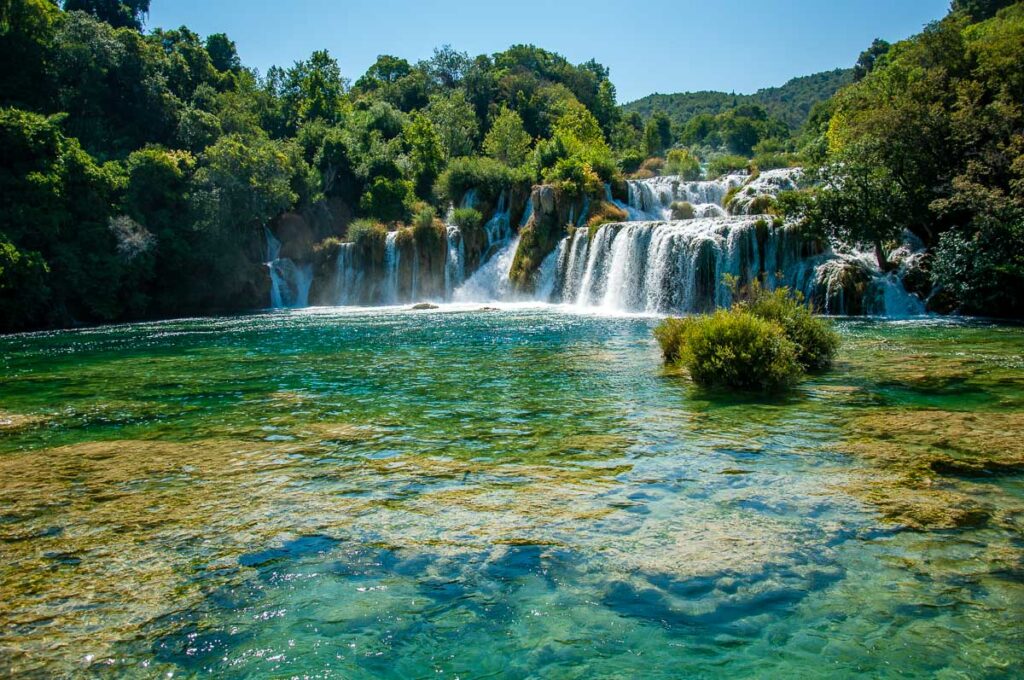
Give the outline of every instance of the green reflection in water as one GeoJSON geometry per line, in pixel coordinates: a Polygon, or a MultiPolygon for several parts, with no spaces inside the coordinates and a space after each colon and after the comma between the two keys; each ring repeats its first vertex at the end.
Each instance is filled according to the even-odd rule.
{"type": "Polygon", "coordinates": [[[547,309],[508,309],[498,312],[321,311],[136,325],[0,339],[4,383],[0,387],[0,601],[0,668],[9,673],[292,675],[355,677],[686,677],[825,676],[1004,677],[1020,670],[1024,606],[1020,437],[1024,432],[1024,332],[1019,328],[934,322],[844,322],[841,364],[789,397],[773,401],[713,398],[660,367],[649,319],[576,316],[547,309]]]}

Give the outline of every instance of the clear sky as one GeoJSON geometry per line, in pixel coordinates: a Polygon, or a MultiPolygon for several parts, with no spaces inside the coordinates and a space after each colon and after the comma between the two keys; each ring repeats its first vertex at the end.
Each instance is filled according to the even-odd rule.
{"type": "Polygon", "coordinates": [[[648,0],[644,2],[593,0],[582,2],[559,0],[444,0],[152,0],[148,26],[170,28],[186,25],[202,35],[225,31],[236,43],[243,62],[264,72],[272,65],[288,66],[317,49],[327,49],[338,59],[344,75],[355,80],[381,54],[393,54],[413,62],[431,55],[433,48],[447,43],[472,55],[497,52],[515,43],[531,43],[560,53],[577,63],[593,57],[608,67],[622,103],[656,92],[719,90],[746,93],[782,83],[793,77],[850,65],[875,36],[894,41],[919,32],[923,25],[946,14],[949,0],[648,0]]]}

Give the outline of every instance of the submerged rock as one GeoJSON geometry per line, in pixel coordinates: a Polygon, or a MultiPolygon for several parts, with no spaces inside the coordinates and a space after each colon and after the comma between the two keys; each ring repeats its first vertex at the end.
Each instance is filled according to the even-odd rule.
{"type": "Polygon", "coordinates": [[[0,433],[11,432],[15,432],[30,428],[45,422],[45,418],[35,415],[23,414],[0,410],[0,433]]]}
{"type": "Polygon", "coordinates": [[[843,449],[870,464],[863,477],[845,485],[846,489],[877,507],[884,519],[914,530],[942,530],[984,525],[993,517],[991,509],[961,490],[964,485],[959,478],[1024,470],[1024,452],[1019,443],[1024,435],[1024,413],[975,413],[917,409],[913,410],[885,410],[855,419],[848,425],[857,438],[843,445],[843,449]]]}

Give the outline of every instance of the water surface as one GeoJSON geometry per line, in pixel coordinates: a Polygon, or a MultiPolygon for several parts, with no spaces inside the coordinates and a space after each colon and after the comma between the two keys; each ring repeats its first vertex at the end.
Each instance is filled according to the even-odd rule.
{"type": "Polygon", "coordinates": [[[781,400],[730,400],[698,391],[660,365],[651,318],[587,316],[556,308],[510,306],[497,311],[320,310],[134,325],[0,338],[0,602],[0,672],[7,674],[191,675],[372,678],[819,677],[1014,677],[1024,661],[1024,484],[1015,466],[997,466],[1024,431],[1024,330],[948,321],[841,321],[845,345],[838,368],[781,400]]]}

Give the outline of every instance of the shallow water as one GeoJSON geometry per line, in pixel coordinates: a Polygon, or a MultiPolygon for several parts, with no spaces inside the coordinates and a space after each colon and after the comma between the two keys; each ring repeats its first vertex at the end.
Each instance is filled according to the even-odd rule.
{"type": "Polygon", "coordinates": [[[497,311],[322,310],[146,324],[0,338],[0,674],[220,675],[225,676],[540,678],[648,677],[1014,677],[1024,662],[1024,482],[1016,468],[942,475],[906,462],[941,455],[974,464],[977,450],[993,458],[1020,435],[1024,400],[1024,329],[943,321],[841,321],[845,346],[837,369],[782,400],[727,400],[698,391],[660,365],[651,318],[589,316],[564,309],[512,305],[497,311]],[[977,509],[955,527],[929,503],[977,509]]]}

